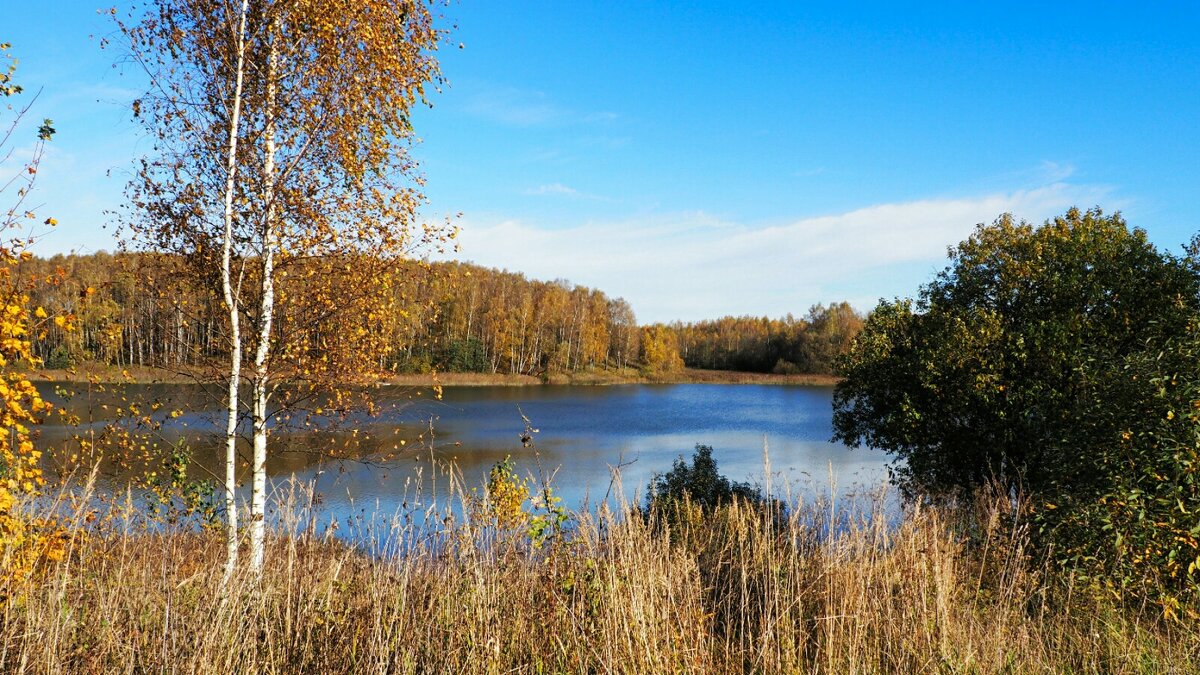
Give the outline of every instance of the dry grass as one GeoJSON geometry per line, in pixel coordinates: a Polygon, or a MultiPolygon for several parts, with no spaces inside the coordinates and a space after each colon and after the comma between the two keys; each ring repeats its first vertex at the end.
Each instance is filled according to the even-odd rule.
{"type": "Polygon", "coordinates": [[[739,673],[744,672],[1198,672],[1200,664],[1195,626],[1165,625],[1056,582],[1057,574],[1028,565],[1020,533],[994,510],[975,522],[981,544],[969,549],[961,541],[962,524],[943,511],[920,510],[887,527],[884,517],[836,518],[822,505],[793,504],[784,523],[743,504],[702,519],[695,511],[674,526],[601,511],[575,517],[570,537],[533,551],[522,533],[499,533],[485,524],[464,522],[464,509],[416,511],[356,534],[358,548],[324,537],[304,510],[285,506],[279,534],[272,541],[261,585],[242,574],[222,588],[220,536],[192,531],[162,531],[114,521],[100,528],[76,518],[71,556],[30,586],[16,590],[2,610],[0,672],[372,673],[379,672],[739,673]]]}

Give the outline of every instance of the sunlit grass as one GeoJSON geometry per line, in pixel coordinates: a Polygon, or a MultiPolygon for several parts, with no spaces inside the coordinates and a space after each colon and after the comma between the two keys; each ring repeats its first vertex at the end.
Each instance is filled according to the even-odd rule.
{"type": "Polygon", "coordinates": [[[500,530],[468,502],[481,496],[459,485],[454,488],[457,504],[425,505],[359,526],[347,546],[345,528],[334,538],[299,487],[283,490],[278,528],[295,534],[272,537],[262,584],[243,574],[222,588],[223,543],[219,534],[188,528],[154,531],[118,517],[90,520],[84,511],[66,514],[72,534],[69,555],[12,592],[2,611],[0,672],[345,672],[739,672],[1196,672],[1200,667],[1195,626],[1168,623],[1072,585],[1061,572],[1028,560],[1022,529],[1005,516],[1004,501],[985,503],[972,516],[932,509],[911,510],[889,524],[880,502],[856,515],[792,498],[784,521],[740,502],[708,516],[692,511],[667,521],[633,515],[626,503],[572,516],[569,533],[535,550],[521,527],[500,530]],[[963,543],[968,524],[974,546],[963,543]]]}

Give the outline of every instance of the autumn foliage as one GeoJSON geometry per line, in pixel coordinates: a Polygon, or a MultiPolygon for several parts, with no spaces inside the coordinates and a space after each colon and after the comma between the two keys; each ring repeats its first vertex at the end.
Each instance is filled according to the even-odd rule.
{"type": "MultiPolygon", "coordinates": [[[[641,326],[630,303],[599,290],[563,281],[543,281],[467,263],[411,261],[387,268],[362,257],[349,261],[351,273],[324,274],[328,261],[300,260],[288,264],[280,288],[297,306],[278,317],[281,335],[297,335],[287,353],[290,362],[304,361],[313,374],[352,375],[360,371],[413,373],[468,372],[536,375],[604,370],[671,373],[683,367],[787,374],[831,372],[836,356],[848,349],[864,319],[846,303],[813,306],[803,317],[731,317],[695,322],[641,326]],[[375,354],[373,368],[364,368],[362,354],[375,354]],[[374,274],[380,283],[359,283],[374,274]],[[355,321],[333,320],[351,314],[355,321]]],[[[191,280],[181,267],[187,262],[164,254],[101,253],[34,258],[20,264],[25,276],[40,277],[63,273],[62,283],[34,288],[32,298],[49,310],[75,316],[77,331],[50,325],[32,348],[50,369],[94,364],[151,367],[196,373],[228,351],[222,334],[220,297],[209,286],[191,280]]]]}
{"type": "Polygon", "coordinates": [[[64,553],[65,534],[54,520],[29,516],[23,509],[28,498],[35,497],[45,484],[40,462],[42,453],[34,448],[33,430],[50,408],[28,378],[26,371],[34,363],[29,340],[36,316],[46,317],[42,309],[29,310],[28,297],[14,282],[11,272],[14,261],[11,248],[0,250],[0,309],[0,402],[3,406],[0,418],[0,492],[0,599],[7,598],[10,586],[32,574],[41,562],[60,560],[64,553]]]}
{"type": "MultiPolygon", "coordinates": [[[[32,156],[10,182],[0,185],[0,195],[12,198],[13,204],[3,213],[0,223],[0,283],[0,602],[8,599],[14,585],[35,572],[41,562],[59,560],[64,554],[64,535],[55,520],[31,516],[25,508],[29,499],[37,496],[45,484],[40,461],[42,453],[34,447],[34,429],[51,407],[28,379],[27,371],[38,362],[32,353],[31,340],[50,321],[47,312],[40,306],[31,309],[29,287],[16,273],[18,263],[31,257],[26,249],[33,239],[20,234],[36,222],[37,215],[23,207],[35,180],[44,144],[54,132],[47,119],[37,131],[37,142],[32,156]]],[[[0,76],[0,97],[7,98],[21,93],[21,87],[12,81],[15,64],[7,54],[8,44],[0,44],[0,60],[9,62],[0,76]]],[[[4,148],[27,108],[17,112],[7,135],[0,139],[0,151],[4,148]]],[[[66,317],[56,316],[53,322],[62,328],[70,325],[66,317]]],[[[43,224],[54,225],[53,218],[47,218],[43,224]]]]}

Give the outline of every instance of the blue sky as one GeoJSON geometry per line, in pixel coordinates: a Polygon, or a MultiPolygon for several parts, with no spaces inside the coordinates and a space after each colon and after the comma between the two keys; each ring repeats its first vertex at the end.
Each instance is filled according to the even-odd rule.
{"type": "MultiPolygon", "coordinates": [[[[462,1],[448,7],[446,23],[458,25],[440,56],[449,84],[415,120],[432,221],[462,211],[462,258],[543,278],[566,278],[628,299],[642,321],[805,312],[811,304],[846,299],[866,310],[879,298],[910,294],[944,264],[946,248],[1005,210],[1037,222],[1075,205],[1120,210],[1164,249],[1176,250],[1194,234],[1200,181],[1200,50],[1194,37],[1200,10],[1191,3],[945,3],[520,2],[462,1]]],[[[121,186],[136,155],[149,149],[125,111],[139,82],[112,64],[121,54],[97,45],[112,28],[90,3],[62,2],[49,9],[22,2],[7,11],[0,33],[21,60],[18,76],[28,89],[43,88],[32,117],[52,117],[60,131],[41,173],[38,199],[62,224],[38,244],[41,252],[114,248],[103,211],[120,206],[121,186]]]]}

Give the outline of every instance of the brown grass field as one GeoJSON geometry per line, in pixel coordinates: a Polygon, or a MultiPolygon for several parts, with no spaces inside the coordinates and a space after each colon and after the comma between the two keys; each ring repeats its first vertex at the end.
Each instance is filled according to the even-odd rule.
{"type": "Polygon", "coordinates": [[[1028,557],[1023,528],[1012,524],[1007,503],[984,503],[970,513],[975,545],[964,540],[964,515],[936,509],[911,510],[889,524],[877,502],[867,503],[851,517],[824,504],[791,500],[785,520],[741,504],[704,516],[693,509],[672,520],[645,519],[621,506],[571,516],[568,533],[536,548],[521,524],[503,529],[460,487],[460,508],[420,506],[356,533],[357,547],[327,536],[318,516],[288,504],[307,504],[303,490],[293,485],[282,501],[278,527],[296,534],[273,536],[261,583],[242,572],[222,586],[222,541],[216,531],[146,524],[114,510],[88,524],[90,510],[65,510],[71,538],[69,556],[6,590],[0,613],[0,672],[9,673],[891,673],[1200,673],[1200,651],[1195,624],[1171,622],[1070,581],[1070,575],[1028,557]]]}

